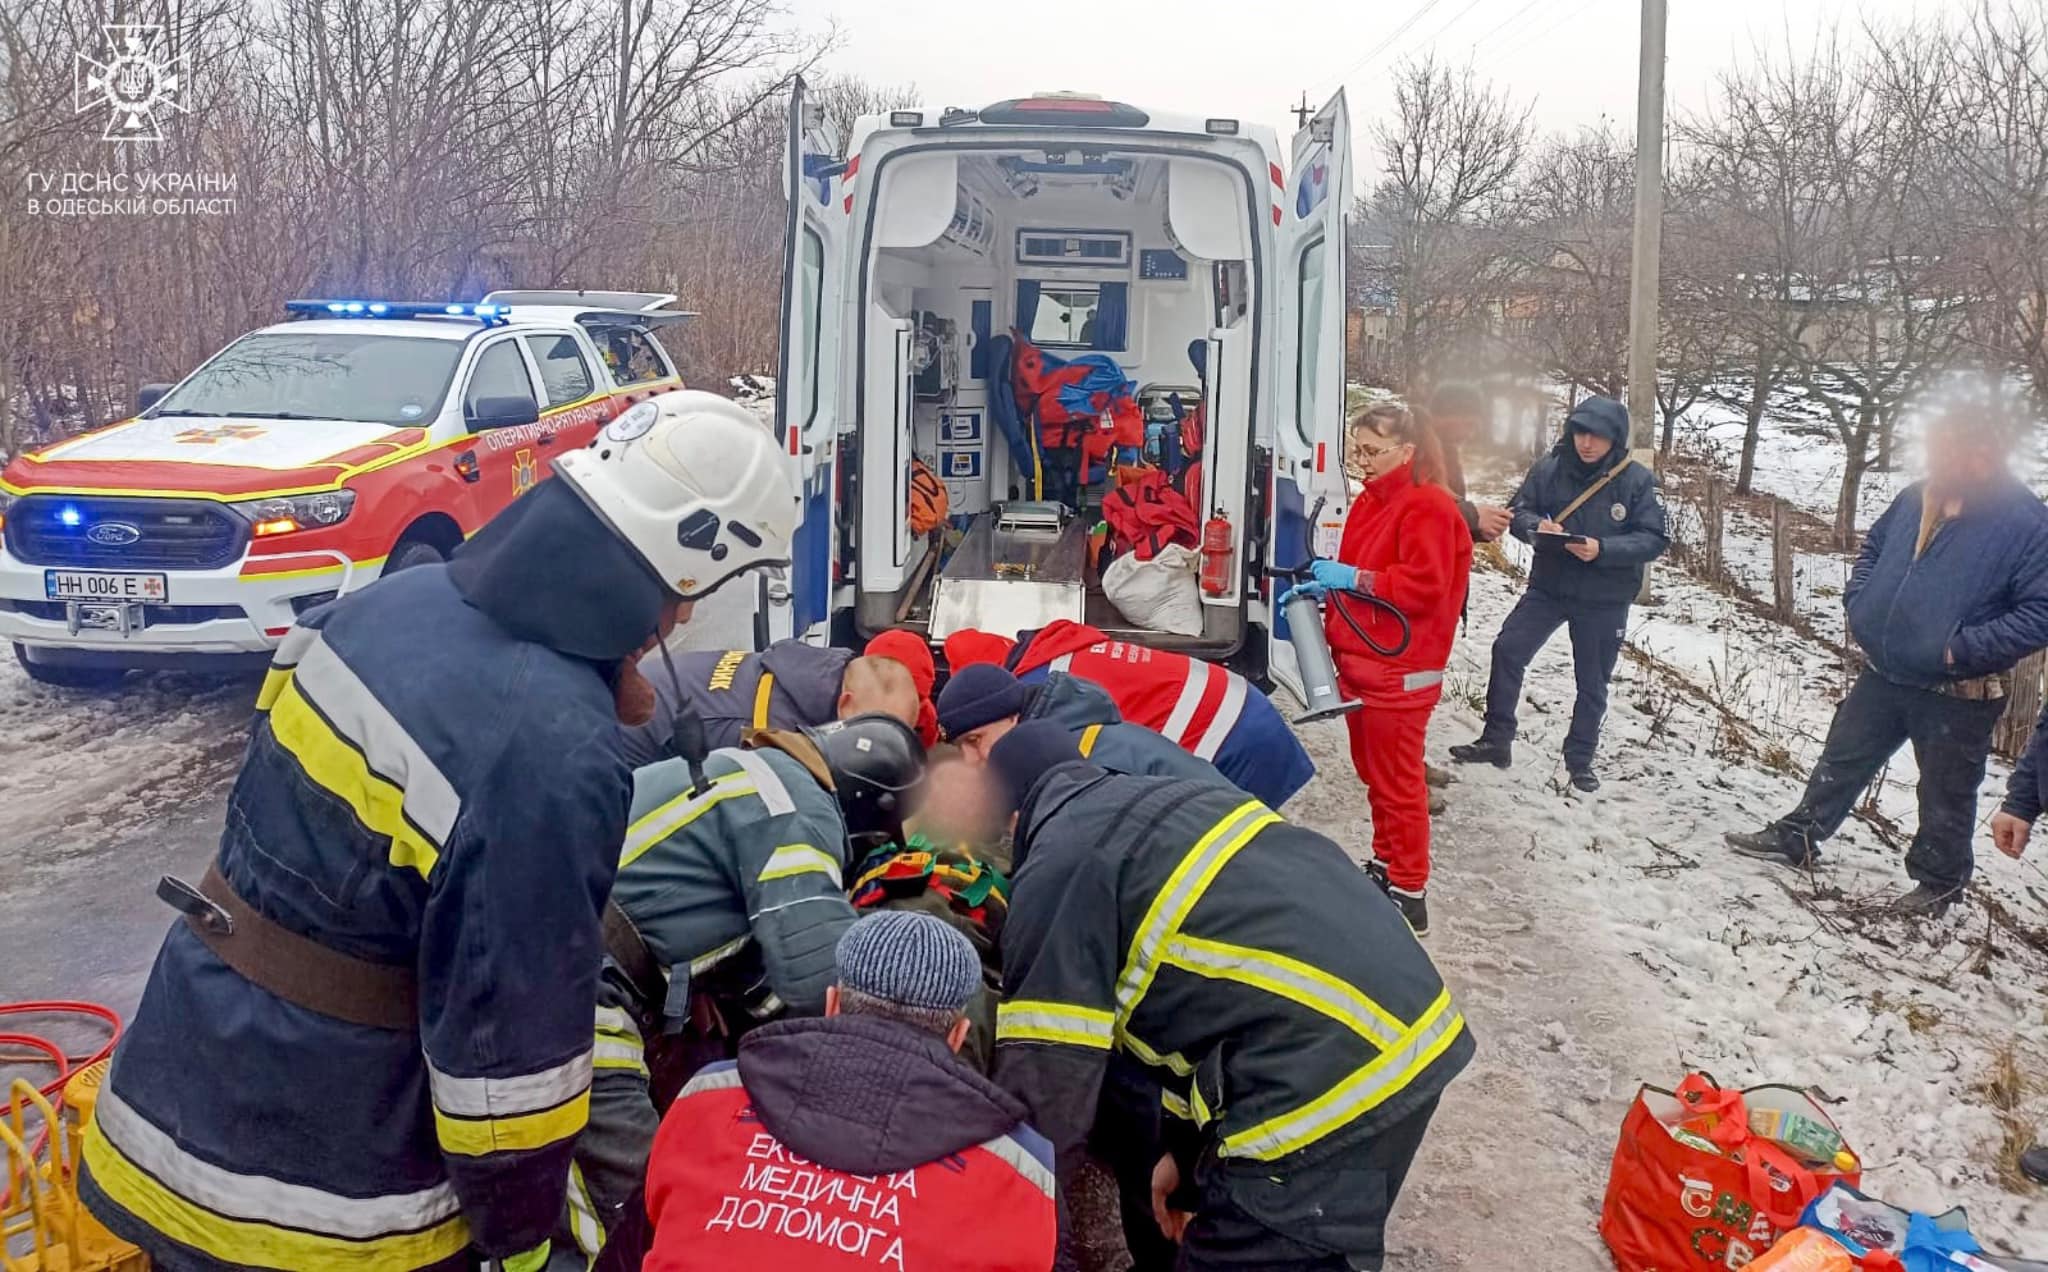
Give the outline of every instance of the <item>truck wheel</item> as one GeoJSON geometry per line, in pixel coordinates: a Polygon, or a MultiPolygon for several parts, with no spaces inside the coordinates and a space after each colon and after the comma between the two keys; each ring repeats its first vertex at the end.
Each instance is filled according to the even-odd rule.
{"type": "Polygon", "coordinates": [[[114,667],[80,666],[39,663],[31,659],[25,646],[17,642],[12,645],[15,657],[28,676],[37,683],[69,689],[108,689],[119,685],[125,677],[125,669],[114,667]]]}
{"type": "Polygon", "coordinates": [[[388,574],[421,565],[443,562],[446,558],[439,549],[425,540],[414,539],[401,542],[392,552],[386,562],[384,573],[388,574]]]}

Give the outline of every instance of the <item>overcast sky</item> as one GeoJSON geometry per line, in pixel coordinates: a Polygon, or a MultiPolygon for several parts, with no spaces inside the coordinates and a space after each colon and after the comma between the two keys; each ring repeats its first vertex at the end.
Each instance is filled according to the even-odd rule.
{"type": "MultiPolygon", "coordinates": [[[[1293,119],[1287,112],[1304,90],[1318,103],[1344,85],[1358,132],[1390,107],[1385,76],[1404,57],[1430,48],[1508,86],[1521,100],[1535,100],[1535,119],[1543,128],[1570,129],[1611,117],[1625,131],[1633,128],[1640,0],[1029,0],[951,0],[788,0],[801,22],[838,25],[843,39],[829,66],[881,83],[916,85],[927,103],[972,106],[1053,88],[1089,92],[1142,105],[1258,120],[1281,130],[1283,152],[1293,119]]],[[[1669,24],[1669,100],[1673,108],[1700,106],[1721,70],[1754,57],[1757,49],[1811,48],[1818,32],[1837,23],[1853,28],[1866,17],[1890,23],[1961,6],[1963,0],[1671,0],[1669,24]]]]}

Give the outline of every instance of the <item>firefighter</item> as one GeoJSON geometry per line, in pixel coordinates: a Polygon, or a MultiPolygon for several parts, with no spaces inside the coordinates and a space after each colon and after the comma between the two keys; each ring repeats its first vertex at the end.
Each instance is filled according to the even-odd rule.
{"type": "Polygon", "coordinates": [[[1229,781],[1208,761],[1194,756],[1160,734],[1137,725],[1124,723],[1108,693],[1089,681],[1059,672],[1049,672],[1041,685],[1024,684],[1002,667],[979,663],[956,672],[940,692],[936,708],[941,729],[973,765],[986,764],[991,749],[1000,738],[1026,720],[1050,720],[1075,735],[1079,754],[1099,766],[1116,773],[1171,776],[1230,787],[1229,781]]]}
{"type": "Polygon", "coordinates": [[[1033,723],[1013,730],[994,748],[989,766],[1018,811],[1015,835],[1016,876],[1003,938],[1004,998],[998,1013],[995,1078],[1029,1106],[1032,1124],[1054,1143],[1061,1178],[1069,1177],[1092,1125],[1112,1056],[1142,1063],[1158,1082],[1168,1124],[1149,1190],[1162,1230],[1179,1241],[1181,1272],[1228,1267],[1293,1270],[1383,1267],[1385,1221],[1446,1084],[1472,1059],[1473,1041],[1435,969],[1389,898],[1332,842],[1231,791],[1196,782],[1114,775],[1079,759],[1068,733],[1033,723]]]}
{"type": "Polygon", "coordinates": [[[479,1259],[519,1272],[545,1263],[589,1097],[601,913],[627,823],[632,780],[619,746],[621,704],[652,705],[632,660],[725,581],[788,560],[798,505],[775,441],[748,412],[711,394],[674,391],[627,410],[443,564],[410,568],[307,614],[282,643],[266,682],[216,858],[197,887],[167,878],[158,892],[185,914],[168,933],[99,1100],[79,1191],[94,1215],[165,1269],[467,1269],[479,1259]]]}
{"type": "Polygon", "coordinates": [[[903,838],[902,824],[925,772],[923,747],[909,726],[890,716],[869,713],[810,732],[751,731],[744,747],[716,750],[696,763],[677,757],[635,773],[632,816],[604,924],[608,961],[599,989],[590,1126],[579,1143],[567,1214],[571,1232],[586,1257],[612,1241],[606,1265],[637,1267],[645,1238],[636,1197],[662,1111],[701,1065],[730,1058],[740,1035],[768,1018],[820,1015],[835,974],[835,943],[857,916],[844,891],[844,877],[868,849],[903,838]]]}
{"type": "Polygon", "coordinates": [[[1199,758],[1211,762],[1229,780],[1270,807],[1278,808],[1314,776],[1314,764],[1269,697],[1242,676],[1216,663],[1107,636],[1099,628],[1058,619],[1041,630],[1023,632],[1014,644],[969,629],[948,637],[945,650],[954,672],[975,661],[999,661],[1025,683],[1042,683],[1050,671],[1069,673],[1098,685],[1110,695],[1124,721],[1158,732],[1199,758]]]}
{"type": "Polygon", "coordinates": [[[627,759],[637,768],[668,757],[678,709],[688,707],[703,721],[710,748],[736,747],[747,729],[801,730],[864,713],[882,712],[915,726],[923,703],[912,672],[898,659],[875,653],[857,657],[845,649],[821,647],[793,639],[776,642],[764,651],[702,651],[678,654],[654,651],[642,658],[642,670],[658,697],[652,719],[625,730],[627,759]],[[676,670],[672,679],[663,667],[663,654],[676,670]]]}

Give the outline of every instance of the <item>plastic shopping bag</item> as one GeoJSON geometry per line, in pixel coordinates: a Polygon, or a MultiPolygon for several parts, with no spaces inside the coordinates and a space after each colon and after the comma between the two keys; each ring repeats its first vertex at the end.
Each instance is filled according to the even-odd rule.
{"type": "Polygon", "coordinates": [[[1679,1272],[1683,1269],[1742,1268],[1799,1224],[1802,1209],[1837,1179],[1857,1183],[1858,1174],[1805,1164],[1775,1142],[1751,1133],[1752,1110],[1767,1117],[1794,1114],[1839,1136],[1831,1118],[1800,1090],[1779,1086],[1738,1090],[1721,1088],[1708,1075],[1694,1073],[1674,1091],[1643,1086],[1626,1117],[1613,1160],[1600,1229],[1622,1272],[1679,1272]]]}

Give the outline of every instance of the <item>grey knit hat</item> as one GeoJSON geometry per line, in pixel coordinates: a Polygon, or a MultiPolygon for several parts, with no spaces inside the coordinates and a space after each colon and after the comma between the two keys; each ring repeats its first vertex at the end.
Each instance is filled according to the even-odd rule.
{"type": "Polygon", "coordinates": [[[841,986],[884,1001],[911,1007],[959,1014],[983,982],[980,959],[967,937],[936,916],[910,911],[882,911],[862,917],[846,929],[837,945],[836,958],[841,986]]]}

